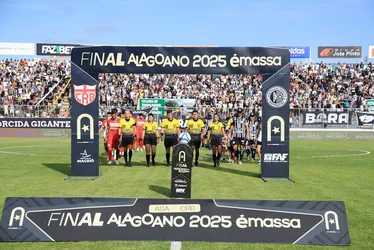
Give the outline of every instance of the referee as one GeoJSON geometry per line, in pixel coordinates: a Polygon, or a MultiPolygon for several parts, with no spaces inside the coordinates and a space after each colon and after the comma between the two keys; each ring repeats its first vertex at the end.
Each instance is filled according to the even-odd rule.
{"type": "Polygon", "coordinates": [[[180,133],[180,124],[178,120],[174,118],[173,119],[173,114],[171,110],[167,110],[167,119],[164,119],[161,124],[161,140],[164,140],[164,144],[166,151],[167,168],[169,165],[170,167],[170,148],[173,147],[173,148],[178,144],[180,133]]]}
{"type": "Polygon", "coordinates": [[[195,161],[195,166],[198,166],[199,152],[200,147],[202,138],[205,134],[205,126],[204,122],[200,119],[198,117],[198,113],[195,109],[192,113],[192,119],[191,119],[187,122],[186,131],[187,132],[189,132],[191,136],[191,140],[189,144],[191,147],[193,153],[196,148],[195,161]]]}
{"type": "Polygon", "coordinates": [[[151,112],[148,116],[148,121],[144,123],[143,133],[142,138],[144,142],[146,151],[146,155],[147,167],[150,167],[150,153],[152,150],[152,166],[155,166],[156,148],[159,139],[158,132],[158,123],[153,120],[154,118],[152,113],[151,112]]]}

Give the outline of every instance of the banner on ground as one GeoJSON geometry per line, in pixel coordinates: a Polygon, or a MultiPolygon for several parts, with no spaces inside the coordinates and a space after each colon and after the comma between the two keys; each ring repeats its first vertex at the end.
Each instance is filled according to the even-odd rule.
{"type": "Polygon", "coordinates": [[[36,54],[42,56],[70,56],[73,48],[76,47],[83,46],[79,44],[48,44],[38,43],[36,44],[37,50],[36,54]]]}
{"type": "Polygon", "coordinates": [[[101,198],[7,198],[5,202],[0,227],[0,241],[35,241],[102,241],[106,240],[167,241],[197,241],[220,242],[275,243],[322,245],[350,245],[350,238],[346,213],[344,202],[336,201],[263,201],[196,199],[137,199],[101,198]]]}
{"type": "Polygon", "coordinates": [[[143,109],[148,107],[152,107],[152,113],[159,116],[166,115],[166,111],[169,109],[176,113],[184,115],[188,113],[191,113],[196,107],[196,99],[184,99],[180,98],[176,99],[160,98],[140,98],[139,101],[139,109],[143,109]]]}
{"type": "Polygon", "coordinates": [[[303,125],[312,125],[333,124],[339,124],[337,125],[351,124],[351,119],[352,117],[351,112],[347,111],[346,112],[332,111],[320,110],[316,110],[314,111],[306,111],[302,112],[303,116],[303,125]]]}
{"type": "Polygon", "coordinates": [[[369,58],[374,58],[374,46],[369,46],[369,58]]]}
{"type": "Polygon", "coordinates": [[[367,100],[369,111],[370,112],[374,112],[374,99],[369,99],[367,100]]]}
{"type": "Polygon", "coordinates": [[[361,58],[362,56],[362,46],[319,46],[318,49],[318,58],[361,58]]]}
{"type": "Polygon", "coordinates": [[[8,56],[14,55],[27,56],[31,56],[35,55],[35,44],[33,43],[0,43],[0,55],[10,55],[8,56]]]}
{"type": "Polygon", "coordinates": [[[286,46],[286,48],[288,48],[290,52],[290,57],[293,58],[302,58],[306,59],[311,57],[311,52],[310,54],[311,47],[309,46],[286,46]]]}
{"type": "Polygon", "coordinates": [[[357,117],[358,126],[374,126],[374,112],[362,112],[356,111],[357,117]]]}

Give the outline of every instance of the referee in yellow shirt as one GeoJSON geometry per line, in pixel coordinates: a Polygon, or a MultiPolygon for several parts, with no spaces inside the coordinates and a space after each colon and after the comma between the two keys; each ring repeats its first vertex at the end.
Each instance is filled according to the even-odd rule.
{"type": "Polygon", "coordinates": [[[173,119],[173,114],[171,110],[167,110],[167,119],[164,119],[161,124],[161,140],[164,140],[164,144],[166,149],[166,153],[167,167],[170,166],[170,148],[173,147],[173,148],[178,144],[180,133],[180,124],[178,120],[174,118],[173,119]]]}
{"type": "Polygon", "coordinates": [[[119,128],[119,133],[121,138],[120,140],[122,141],[122,145],[124,148],[124,152],[125,166],[132,167],[131,158],[132,160],[132,147],[137,130],[136,127],[136,121],[131,116],[130,110],[126,110],[125,113],[125,118],[120,119],[119,128]],[[129,153],[129,160],[128,162],[127,154],[127,150],[129,153]]]}
{"type": "Polygon", "coordinates": [[[152,150],[152,166],[155,166],[155,164],[156,148],[158,143],[159,138],[158,131],[158,123],[154,121],[154,117],[152,113],[151,113],[149,114],[148,115],[148,120],[144,123],[143,132],[143,136],[142,138],[144,142],[146,151],[146,157],[147,167],[150,167],[150,153],[152,150]]]}
{"type": "Polygon", "coordinates": [[[195,148],[196,149],[195,160],[195,166],[198,166],[199,153],[200,145],[201,147],[201,142],[205,134],[205,126],[204,122],[200,119],[198,117],[198,113],[195,109],[192,113],[192,119],[191,119],[187,122],[186,131],[187,132],[189,132],[191,136],[191,140],[189,144],[191,147],[193,153],[195,148]]]}

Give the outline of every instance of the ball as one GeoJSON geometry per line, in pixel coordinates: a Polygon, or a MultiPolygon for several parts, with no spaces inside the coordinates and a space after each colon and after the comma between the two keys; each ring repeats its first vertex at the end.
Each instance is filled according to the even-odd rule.
{"type": "Polygon", "coordinates": [[[180,134],[179,139],[180,143],[188,144],[191,140],[191,137],[189,133],[185,132],[184,132],[180,134]]]}

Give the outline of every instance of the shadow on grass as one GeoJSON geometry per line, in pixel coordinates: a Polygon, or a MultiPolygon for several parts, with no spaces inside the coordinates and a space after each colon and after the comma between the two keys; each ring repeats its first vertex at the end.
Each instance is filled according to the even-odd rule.
{"type": "Polygon", "coordinates": [[[71,173],[71,168],[70,164],[64,163],[66,164],[54,163],[43,163],[44,166],[58,172],[63,174],[67,176],[69,176],[71,173]]]}
{"type": "MultiPolygon", "coordinates": [[[[227,162],[221,162],[221,163],[220,167],[213,168],[213,161],[211,157],[204,157],[204,161],[207,162],[212,162],[211,164],[201,163],[199,161],[199,166],[197,167],[205,168],[214,171],[220,171],[243,176],[247,176],[257,178],[259,178],[259,174],[258,172],[254,172],[243,170],[236,169],[224,167],[221,166],[227,162]]],[[[253,165],[245,162],[242,166],[244,170],[247,166],[248,167],[247,165],[253,165]]]]}
{"type": "Polygon", "coordinates": [[[149,190],[153,191],[159,194],[163,195],[167,197],[170,197],[170,191],[171,193],[170,189],[165,187],[153,185],[149,185],[149,190]]]}

